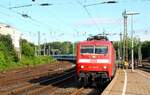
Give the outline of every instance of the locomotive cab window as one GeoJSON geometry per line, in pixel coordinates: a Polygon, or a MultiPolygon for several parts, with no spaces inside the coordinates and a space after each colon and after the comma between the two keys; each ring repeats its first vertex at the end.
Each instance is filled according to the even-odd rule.
{"type": "Polygon", "coordinates": [[[88,46],[81,46],[80,49],[80,53],[83,54],[107,54],[108,52],[108,47],[106,46],[92,46],[86,45],[88,46]]]}
{"type": "Polygon", "coordinates": [[[107,54],[108,52],[108,47],[106,46],[96,46],[95,49],[95,54],[107,54]]]}
{"type": "Polygon", "coordinates": [[[89,54],[94,53],[94,46],[81,46],[80,53],[83,54],[89,54]]]}

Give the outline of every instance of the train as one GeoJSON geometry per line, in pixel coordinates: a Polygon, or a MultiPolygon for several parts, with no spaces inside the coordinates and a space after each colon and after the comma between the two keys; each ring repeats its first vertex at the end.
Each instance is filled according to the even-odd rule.
{"type": "Polygon", "coordinates": [[[115,76],[116,68],[115,59],[116,61],[115,49],[114,49],[112,41],[109,41],[107,37],[106,36],[96,35],[94,36],[88,37],[86,41],[82,41],[77,43],[76,50],[76,66],[77,78],[80,85],[85,86],[86,86],[90,85],[94,83],[98,85],[103,84],[101,83],[105,80],[110,80],[115,76]]]}

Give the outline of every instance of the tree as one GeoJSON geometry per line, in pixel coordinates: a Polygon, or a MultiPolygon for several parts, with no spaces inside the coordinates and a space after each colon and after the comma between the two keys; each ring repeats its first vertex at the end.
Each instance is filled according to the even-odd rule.
{"type": "Polygon", "coordinates": [[[142,43],[142,49],[141,47],[142,55],[142,56],[144,59],[150,57],[150,41],[146,41],[142,43]]]}
{"type": "Polygon", "coordinates": [[[73,46],[71,42],[63,42],[62,45],[62,54],[72,54],[72,46],[73,46]]]}
{"type": "Polygon", "coordinates": [[[0,35],[0,50],[3,54],[4,56],[5,61],[6,59],[6,63],[17,62],[19,60],[15,51],[14,47],[12,43],[12,39],[11,39],[10,35],[0,35]]]}
{"type": "MultiPolygon", "coordinates": [[[[46,46],[45,50],[46,52],[49,48],[50,46],[51,55],[53,50],[54,52],[55,50],[55,54],[72,54],[73,52],[73,44],[71,42],[65,41],[67,42],[55,42],[47,43],[46,46]]],[[[42,43],[41,48],[44,49],[44,44],[43,45],[42,43]]],[[[43,53],[42,52],[42,54],[43,54],[43,53]]]]}
{"type": "Polygon", "coordinates": [[[29,57],[34,57],[35,52],[34,47],[34,45],[33,44],[26,41],[27,40],[22,39],[21,42],[21,51],[24,56],[29,57]]]}

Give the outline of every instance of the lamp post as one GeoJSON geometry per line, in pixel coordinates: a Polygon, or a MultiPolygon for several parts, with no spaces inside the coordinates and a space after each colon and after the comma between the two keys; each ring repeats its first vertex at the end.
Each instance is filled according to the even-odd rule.
{"type": "Polygon", "coordinates": [[[132,52],[131,50],[131,54],[132,64],[131,62],[132,68],[132,73],[134,70],[134,47],[133,34],[134,34],[133,31],[133,15],[137,15],[141,13],[133,12],[132,13],[128,13],[125,15],[131,15],[131,35],[132,43],[131,48],[132,52]]]}

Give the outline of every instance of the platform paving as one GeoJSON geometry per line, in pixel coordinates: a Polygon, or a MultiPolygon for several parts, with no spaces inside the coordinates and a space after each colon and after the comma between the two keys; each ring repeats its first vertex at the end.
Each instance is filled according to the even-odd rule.
{"type": "Polygon", "coordinates": [[[138,70],[134,70],[134,72],[131,71],[131,69],[123,70],[125,69],[118,69],[116,75],[109,85],[106,88],[102,94],[103,95],[150,95],[150,73],[140,70],[136,69],[138,70]]]}

